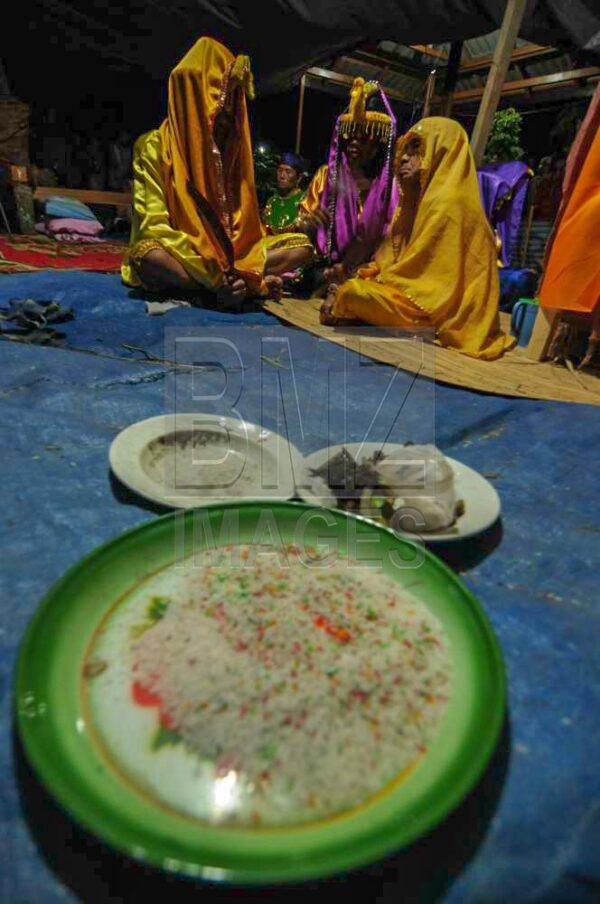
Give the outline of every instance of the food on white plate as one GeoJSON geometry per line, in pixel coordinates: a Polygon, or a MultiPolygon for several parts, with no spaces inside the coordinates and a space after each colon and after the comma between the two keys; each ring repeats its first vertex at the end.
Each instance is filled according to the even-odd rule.
{"type": "Polygon", "coordinates": [[[395,450],[392,457],[381,452],[355,460],[345,447],[321,467],[311,471],[313,479],[322,483],[313,486],[313,492],[320,497],[319,486],[325,484],[324,498],[333,499],[337,507],[360,514],[402,531],[413,532],[430,532],[449,528],[464,511],[464,502],[456,498],[453,471],[444,455],[432,444],[407,444],[401,449],[395,450]]]}

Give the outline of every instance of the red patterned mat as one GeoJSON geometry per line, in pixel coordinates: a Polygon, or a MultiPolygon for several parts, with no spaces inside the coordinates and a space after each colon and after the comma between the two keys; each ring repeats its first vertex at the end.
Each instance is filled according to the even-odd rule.
{"type": "Polygon", "coordinates": [[[42,236],[21,235],[17,236],[0,235],[0,273],[28,272],[46,269],[79,269],[106,272],[119,272],[124,251],[127,246],[124,242],[107,242],[100,244],[72,243],[60,243],[42,236]]]}

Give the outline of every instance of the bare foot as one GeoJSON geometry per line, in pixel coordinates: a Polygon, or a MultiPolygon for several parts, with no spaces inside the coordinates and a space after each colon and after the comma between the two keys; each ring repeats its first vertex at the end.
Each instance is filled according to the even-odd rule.
{"type": "Polygon", "coordinates": [[[585,355],[578,366],[578,370],[584,369],[592,364],[597,352],[600,347],[600,337],[596,338],[590,337],[587,347],[585,355]]]}
{"type": "Polygon", "coordinates": [[[337,292],[337,287],[330,286],[330,290],[320,309],[320,323],[324,325],[336,325],[339,321],[339,319],[333,315],[333,308],[335,304],[335,298],[336,294],[335,291],[331,291],[334,287],[337,292]]]}

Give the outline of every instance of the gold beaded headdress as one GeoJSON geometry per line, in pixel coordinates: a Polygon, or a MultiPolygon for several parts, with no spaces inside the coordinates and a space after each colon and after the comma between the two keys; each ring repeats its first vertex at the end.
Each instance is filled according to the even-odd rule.
{"type": "Polygon", "coordinates": [[[361,77],[356,77],[350,93],[350,100],[348,112],[342,114],[339,118],[339,134],[346,139],[358,134],[380,139],[383,143],[388,141],[392,126],[391,117],[386,113],[374,110],[367,110],[368,99],[380,89],[378,83],[373,81],[366,81],[361,77]]]}

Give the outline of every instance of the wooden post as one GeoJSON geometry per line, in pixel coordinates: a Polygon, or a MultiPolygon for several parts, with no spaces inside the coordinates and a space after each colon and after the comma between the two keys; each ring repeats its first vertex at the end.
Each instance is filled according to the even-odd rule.
{"type": "Polygon", "coordinates": [[[511,60],[511,56],[527,4],[527,0],[508,0],[496,48],[471,138],[471,147],[477,168],[481,165],[485,149],[494,117],[511,60]]]}
{"type": "Polygon", "coordinates": [[[298,111],[296,135],[295,153],[300,154],[303,121],[304,103],[306,76],[302,75],[300,82],[300,91],[298,111]]]}
{"type": "Polygon", "coordinates": [[[440,116],[450,117],[453,100],[453,93],[456,86],[459,74],[463,44],[462,40],[451,44],[444,86],[444,97],[440,111],[440,116]]]}

